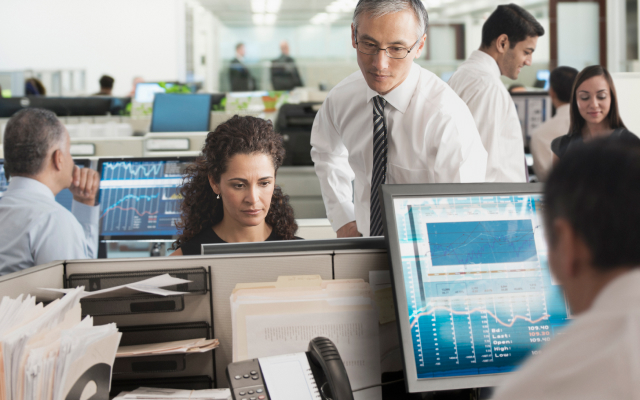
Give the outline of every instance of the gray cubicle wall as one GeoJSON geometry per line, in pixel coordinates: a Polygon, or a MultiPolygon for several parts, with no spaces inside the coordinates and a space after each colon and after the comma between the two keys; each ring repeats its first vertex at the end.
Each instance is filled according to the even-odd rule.
{"type": "MultiPolygon", "coordinates": [[[[269,282],[276,281],[278,276],[287,275],[319,275],[324,279],[332,279],[332,252],[317,252],[317,253],[291,254],[276,253],[272,254],[172,257],[153,259],[118,259],[69,261],[66,265],[67,276],[74,274],[91,274],[159,270],[187,269],[197,267],[211,267],[210,287],[213,293],[213,315],[214,337],[220,340],[220,346],[216,351],[217,387],[228,387],[225,376],[226,366],[232,362],[232,340],[230,298],[232,291],[237,283],[256,282],[269,282]]],[[[206,321],[210,320],[210,311],[208,305],[208,296],[185,296],[185,306],[183,312],[163,312],[148,314],[122,315],[95,317],[96,324],[115,322],[120,326],[132,326],[206,321]]],[[[211,367],[205,362],[196,360],[183,371],[171,376],[209,375],[211,367]]],[[[161,377],[159,374],[137,375],[136,378],[161,377]]]]}
{"type": "Polygon", "coordinates": [[[48,302],[63,296],[59,293],[43,290],[43,288],[54,288],[58,289],[63,288],[64,268],[64,264],[61,260],[51,263],[33,267],[21,271],[8,274],[0,277],[0,298],[7,296],[11,298],[15,298],[22,294],[30,294],[36,296],[37,301],[42,302],[48,302]]]}

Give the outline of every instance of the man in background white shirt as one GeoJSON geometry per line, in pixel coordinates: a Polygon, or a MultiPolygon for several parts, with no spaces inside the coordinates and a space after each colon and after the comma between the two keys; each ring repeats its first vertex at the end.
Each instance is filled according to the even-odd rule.
{"type": "Polygon", "coordinates": [[[526,182],[526,166],[522,130],[513,100],[501,80],[501,74],[515,81],[524,65],[531,65],[538,37],[544,35],[544,29],[531,14],[515,4],[499,5],[484,24],[482,31],[482,44],[456,71],[448,83],[467,105],[472,113],[484,146],[488,154],[486,182],[526,182]]]}
{"type": "Polygon", "coordinates": [[[577,317],[545,346],[541,348],[541,354],[533,356],[498,388],[494,400],[637,399],[640,392],[640,290],[640,205],[640,146],[637,142],[611,141],[603,140],[577,147],[563,156],[551,172],[545,189],[544,204],[549,266],[556,280],[562,285],[573,314],[577,317]]]}
{"type": "Polygon", "coordinates": [[[7,123],[4,135],[5,170],[12,176],[9,185],[0,202],[0,276],[9,273],[57,260],[95,258],[97,254],[98,238],[99,207],[95,205],[99,184],[99,177],[96,171],[75,166],[70,151],[70,137],[65,127],[52,112],[34,107],[17,112],[7,123]],[[68,187],[73,195],[72,213],[55,201],[55,194],[68,187]]]}
{"type": "Polygon", "coordinates": [[[311,154],[320,183],[328,218],[340,237],[382,235],[381,202],[378,196],[378,185],[385,183],[406,183],[480,182],[484,180],[487,156],[481,142],[471,114],[465,104],[441,79],[413,62],[421,53],[425,44],[428,19],[427,12],[421,0],[361,0],[356,7],[352,27],[352,44],[356,52],[360,70],[346,78],[331,91],[315,119],[311,135],[311,154]]]}
{"type": "Polygon", "coordinates": [[[544,182],[552,166],[553,158],[553,153],[551,149],[551,142],[556,138],[560,136],[565,135],[569,132],[570,122],[570,102],[573,84],[578,73],[577,70],[571,67],[562,66],[555,69],[550,73],[550,82],[549,95],[556,110],[554,117],[542,124],[532,132],[529,147],[534,160],[533,166],[536,176],[540,182],[544,182]]]}

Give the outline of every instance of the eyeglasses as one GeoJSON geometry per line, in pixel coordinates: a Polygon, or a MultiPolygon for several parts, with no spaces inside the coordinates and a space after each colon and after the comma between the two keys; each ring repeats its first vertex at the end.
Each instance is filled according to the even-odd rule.
{"type": "MultiPolygon", "coordinates": [[[[394,59],[405,59],[408,55],[418,43],[420,39],[417,40],[412,47],[408,49],[403,47],[397,46],[391,46],[383,49],[376,46],[375,44],[368,42],[359,43],[356,38],[356,47],[358,51],[364,54],[369,55],[377,55],[380,50],[384,50],[387,57],[394,59]]],[[[357,38],[357,30],[355,34],[357,38]]]]}

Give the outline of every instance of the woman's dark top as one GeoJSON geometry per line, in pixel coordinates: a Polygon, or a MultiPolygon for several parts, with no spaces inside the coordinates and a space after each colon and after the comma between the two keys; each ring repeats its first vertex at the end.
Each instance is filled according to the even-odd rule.
{"type": "MultiPolygon", "coordinates": [[[[551,144],[551,148],[554,154],[560,159],[568,150],[584,143],[582,135],[576,134],[567,134],[554,139],[551,144]]],[[[620,139],[625,140],[640,141],[640,139],[634,134],[630,132],[625,128],[618,128],[612,132],[608,139],[616,140],[620,139]]]]}
{"type": "MultiPolygon", "coordinates": [[[[216,244],[227,243],[218,236],[212,228],[205,228],[190,240],[180,246],[184,255],[201,255],[201,244],[216,244]]],[[[274,228],[266,241],[275,241],[284,240],[281,236],[277,234],[274,228]]],[[[294,237],[294,239],[300,239],[302,238],[294,237]]]]}

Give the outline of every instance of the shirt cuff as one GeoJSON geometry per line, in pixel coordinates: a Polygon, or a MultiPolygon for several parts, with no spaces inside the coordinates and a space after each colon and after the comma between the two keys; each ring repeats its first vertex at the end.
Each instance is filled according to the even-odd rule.
{"type": "Polygon", "coordinates": [[[99,205],[93,206],[89,206],[74,200],[72,202],[72,213],[77,219],[81,224],[97,224],[99,220],[99,211],[100,213],[99,205]]]}
{"type": "Polygon", "coordinates": [[[336,231],[351,221],[355,221],[355,217],[354,204],[351,202],[346,202],[342,203],[338,203],[331,211],[329,219],[330,222],[334,231],[336,231]]]}

